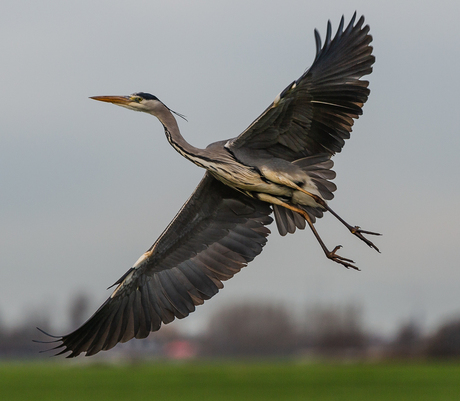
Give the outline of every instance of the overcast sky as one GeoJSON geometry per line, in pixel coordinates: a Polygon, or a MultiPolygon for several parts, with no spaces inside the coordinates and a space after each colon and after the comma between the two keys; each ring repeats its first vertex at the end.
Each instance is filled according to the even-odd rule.
{"type": "Polygon", "coordinates": [[[53,324],[64,327],[70,298],[82,291],[90,296],[96,308],[110,293],[105,289],[118,279],[157,238],[201,179],[203,171],[178,155],[166,141],[161,125],[153,117],[90,100],[88,96],[132,93],[138,91],[152,92],[173,109],[186,115],[189,122],[179,121],[183,136],[195,146],[204,147],[211,142],[236,136],[269,105],[276,95],[309,67],[315,55],[314,27],[325,37],[328,18],[335,30],[343,13],[348,21],[356,9],[371,27],[376,64],[370,79],[371,95],[342,153],[334,157],[338,190],[330,206],[351,223],[385,234],[375,241],[383,253],[379,254],[351,235],[330,214],[317,223],[317,228],[330,248],[342,243],[341,255],[354,259],[362,271],[350,271],[326,259],[309,229],[281,238],[274,227],[263,253],[225,285],[225,289],[185,320],[174,324],[183,329],[200,327],[219,307],[244,300],[271,300],[290,306],[295,311],[316,303],[335,304],[362,303],[369,328],[386,334],[404,319],[417,318],[428,328],[460,312],[460,231],[459,140],[460,1],[446,1],[277,1],[109,1],[81,0],[77,2],[3,0],[0,15],[0,262],[0,321],[16,325],[25,313],[38,313],[42,309],[53,316],[53,324]]]}

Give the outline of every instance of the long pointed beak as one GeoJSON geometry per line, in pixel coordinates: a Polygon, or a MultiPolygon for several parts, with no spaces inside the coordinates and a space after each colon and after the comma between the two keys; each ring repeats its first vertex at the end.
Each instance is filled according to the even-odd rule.
{"type": "Polygon", "coordinates": [[[107,102],[119,105],[127,105],[131,103],[133,101],[127,96],[93,96],[95,97],[90,97],[90,98],[98,101],[107,102]]]}

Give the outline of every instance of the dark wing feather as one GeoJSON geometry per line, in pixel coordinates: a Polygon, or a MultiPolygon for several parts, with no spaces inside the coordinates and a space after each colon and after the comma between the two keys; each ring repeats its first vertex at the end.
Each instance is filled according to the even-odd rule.
{"type": "Polygon", "coordinates": [[[185,317],[199,305],[216,294],[223,286],[221,282],[230,278],[262,251],[270,231],[266,226],[272,222],[270,215],[272,211],[269,205],[244,195],[219,182],[207,173],[193,194],[160,237],[138,262],[117,282],[118,286],[113,293],[88,321],[75,331],[56,340],[62,343],[55,348],[63,348],[59,355],[70,351],[69,357],[74,357],[85,351],[87,356],[112,348],[119,342],[125,342],[133,338],[146,338],[151,331],[157,331],[163,323],[168,323],[177,318],[185,317]]]}
{"type": "Polygon", "coordinates": [[[343,16],[335,37],[331,39],[331,23],[328,23],[326,39],[322,48],[319,33],[315,30],[317,53],[312,66],[299,79],[288,86],[263,113],[238,137],[230,141],[226,146],[243,162],[249,151],[254,157],[259,151],[261,155],[279,157],[291,161],[304,157],[326,152],[331,155],[340,151],[349,137],[355,119],[362,114],[362,107],[369,95],[368,82],[360,79],[364,75],[370,74],[375,60],[370,43],[372,39],[367,25],[363,27],[365,17],[361,17],[355,25],[356,12],[347,28],[343,31],[344,21],[343,16]]]}

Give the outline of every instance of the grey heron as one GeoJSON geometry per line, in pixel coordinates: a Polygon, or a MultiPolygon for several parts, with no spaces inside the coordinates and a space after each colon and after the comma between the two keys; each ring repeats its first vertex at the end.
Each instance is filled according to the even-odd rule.
{"type": "Polygon", "coordinates": [[[356,22],[356,12],[345,28],[343,16],[333,39],[329,20],[324,46],[316,29],[316,54],[313,64],[301,77],[287,86],[249,127],[236,138],[216,142],[203,149],[192,146],[182,136],[173,112],[155,96],[142,92],[126,96],[96,96],[92,99],[151,114],[161,122],[168,141],[177,152],[206,171],[204,177],[193,193],[158,239],[116,283],[114,291],[101,307],[79,328],[67,335],[55,337],[60,355],[70,351],[69,358],[84,352],[88,356],[134,338],[144,338],[164,324],[189,315],[199,305],[216,294],[223,286],[222,282],[232,277],[257,256],[266,243],[273,212],[279,234],[284,235],[309,226],[328,258],[348,268],[358,269],[352,260],[338,255],[339,245],[329,250],[313,225],[328,210],[356,236],[372,248],[379,250],[364,234],[380,235],[346,223],[326,202],[331,200],[336,187],[331,181],[335,176],[331,157],[342,149],[369,95],[368,82],[360,78],[371,73],[374,61],[369,30],[362,17],[356,22]]]}

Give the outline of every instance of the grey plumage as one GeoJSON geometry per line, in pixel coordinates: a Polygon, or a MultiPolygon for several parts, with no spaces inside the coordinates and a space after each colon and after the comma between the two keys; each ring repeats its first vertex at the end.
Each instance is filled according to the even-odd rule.
{"type": "Polygon", "coordinates": [[[163,323],[188,316],[199,305],[216,294],[223,286],[222,282],[232,277],[259,254],[266,243],[273,211],[280,235],[292,233],[309,225],[328,258],[347,267],[356,268],[353,261],[335,254],[339,246],[329,252],[312,224],[328,210],[368,246],[379,249],[362,234],[376,234],[348,224],[327,205],[337,187],[330,181],[335,178],[330,157],[340,151],[349,137],[354,120],[362,113],[362,107],[369,95],[368,82],[359,78],[371,73],[374,60],[370,43],[372,39],[362,17],[356,22],[356,13],[344,31],[343,16],[334,39],[329,21],[324,47],[317,30],[315,36],[317,51],[313,65],[297,80],[287,86],[267,109],[239,137],[214,143],[203,149],[195,148],[183,139],[171,110],[155,96],[141,92],[128,96],[99,96],[92,99],[113,103],[134,110],[147,112],[157,117],[163,125],[167,139],[180,154],[207,171],[195,191],[151,248],[116,283],[114,292],[86,323],[68,335],[56,338],[57,348],[73,357],[83,352],[92,355],[134,338],[145,338],[150,332],[158,330],[163,323]]]}

